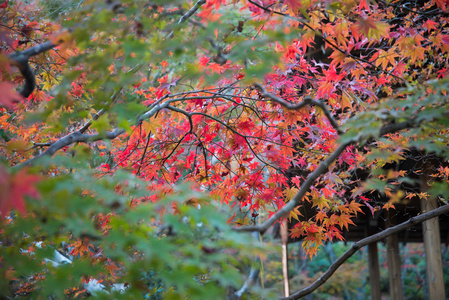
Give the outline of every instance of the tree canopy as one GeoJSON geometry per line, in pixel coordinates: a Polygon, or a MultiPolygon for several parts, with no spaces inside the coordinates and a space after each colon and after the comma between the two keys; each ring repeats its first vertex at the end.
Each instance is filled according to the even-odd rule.
{"type": "MultiPolygon", "coordinates": [[[[0,95],[0,243],[0,292],[5,296],[84,297],[90,294],[103,297],[159,299],[212,299],[240,289],[255,256],[263,260],[269,245],[261,243],[262,235],[276,223],[286,219],[298,222],[288,234],[301,240],[304,249],[311,259],[323,243],[343,240],[342,232],[365,207],[373,214],[414,198],[437,197],[445,205],[448,198],[448,134],[449,14],[447,1],[289,0],[64,1],[49,0],[43,1],[4,1],[0,6],[1,71],[0,95]],[[405,159],[410,151],[438,157],[438,164],[423,163],[421,170],[408,171],[386,168],[405,159]],[[424,174],[430,188],[426,192],[403,188],[424,174]],[[94,291],[89,284],[100,283],[101,289],[94,291]],[[253,239],[247,232],[259,233],[253,239]]],[[[443,210],[421,216],[420,221],[448,211],[443,205],[443,210]]],[[[255,298],[275,297],[261,289],[255,298]]]]}

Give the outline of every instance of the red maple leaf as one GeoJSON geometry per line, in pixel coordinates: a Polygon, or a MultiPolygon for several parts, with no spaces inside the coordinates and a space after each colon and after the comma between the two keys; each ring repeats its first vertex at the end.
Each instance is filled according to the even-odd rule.
{"type": "Polygon", "coordinates": [[[26,213],[25,207],[24,196],[29,196],[34,198],[38,198],[38,193],[34,185],[34,184],[40,180],[39,176],[32,174],[28,174],[26,169],[23,169],[16,174],[17,175],[12,175],[7,172],[4,167],[0,167],[0,215],[7,215],[11,209],[16,209],[23,214],[26,213]]]}
{"type": "Polygon", "coordinates": [[[10,83],[2,82],[4,83],[0,83],[0,95],[1,93],[0,101],[0,105],[6,106],[7,107],[12,108],[15,103],[22,101],[22,97],[16,92],[15,92],[13,87],[10,83]]]}
{"type": "Polygon", "coordinates": [[[294,12],[298,11],[302,6],[301,1],[297,0],[285,0],[284,3],[284,4],[288,5],[289,8],[294,12]]]}

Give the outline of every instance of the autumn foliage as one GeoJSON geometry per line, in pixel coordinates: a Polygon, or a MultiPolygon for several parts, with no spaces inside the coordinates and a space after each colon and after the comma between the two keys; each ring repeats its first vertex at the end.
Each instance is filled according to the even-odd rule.
{"type": "Polygon", "coordinates": [[[91,280],[101,281],[107,292],[149,299],[192,296],[204,300],[241,285],[246,264],[254,257],[264,258],[264,249],[240,230],[264,232],[281,219],[295,220],[289,235],[302,240],[304,250],[312,259],[324,242],[343,240],[342,231],[353,224],[353,220],[366,206],[372,214],[416,197],[438,196],[445,202],[448,196],[447,137],[448,103],[449,14],[447,1],[363,1],[190,0],[169,2],[158,1],[73,1],[57,18],[50,14],[50,2],[4,1],[0,6],[1,74],[0,95],[0,210],[1,220],[0,275],[15,284],[1,283],[0,290],[7,295],[30,295],[86,297],[91,280]],[[424,170],[433,185],[426,194],[403,189],[410,173],[385,168],[404,159],[410,149],[436,154],[443,164],[424,170]],[[70,264],[49,264],[55,250],[71,256],[70,264]],[[30,66],[36,83],[29,95],[19,91],[31,82],[24,72],[30,66]],[[27,49],[39,49],[45,42],[49,49],[23,56],[27,49]],[[113,289],[115,283],[127,283],[121,294],[113,289]]]}

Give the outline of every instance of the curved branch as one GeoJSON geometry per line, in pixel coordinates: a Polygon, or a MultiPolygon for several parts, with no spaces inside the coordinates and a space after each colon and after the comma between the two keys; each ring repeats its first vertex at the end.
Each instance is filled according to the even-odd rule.
{"type": "Polygon", "coordinates": [[[287,300],[299,299],[311,293],[327,281],[340,266],[350,257],[361,248],[371,243],[379,241],[386,238],[391,235],[402,231],[415,225],[443,214],[449,212],[449,205],[445,205],[412,218],[407,221],[398,225],[389,228],[376,234],[363,239],[353,244],[351,248],[348,250],[333,263],[324,274],[319,277],[315,282],[306,288],[287,297],[280,299],[287,300]]]}
{"type": "Polygon", "coordinates": [[[179,19],[178,24],[180,24],[182,23],[192,16],[202,5],[206,3],[206,0],[198,0],[192,8],[179,19]]]}
{"type": "Polygon", "coordinates": [[[310,98],[306,98],[303,102],[296,104],[291,104],[287,102],[281,98],[273,94],[267,92],[265,88],[259,84],[254,84],[255,87],[261,91],[263,97],[269,98],[275,102],[280,104],[286,108],[290,110],[297,110],[308,105],[312,105],[320,107],[323,111],[332,126],[337,132],[339,134],[343,133],[339,130],[339,126],[333,117],[325,104],[321,101],[313,100],[310,98]]]}
{"type": "Polygon", "coordinates": [[[47,51],[53,48],[57,45],[50,41],[37,45],[27,49],[20,52],[16,52],[8,55],[8,57],[12,64],[18,68],[25,80],[24,85],[19,93],[22,97],[27,98],[34,90],[36,86],[35,76],[28,62],[29,58],[31,57],[47,51]]]}

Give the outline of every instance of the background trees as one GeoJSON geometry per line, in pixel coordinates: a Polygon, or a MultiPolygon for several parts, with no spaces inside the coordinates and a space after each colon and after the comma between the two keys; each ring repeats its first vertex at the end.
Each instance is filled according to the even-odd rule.
{"type": "Polygon", "coordinates": [[[153,298],[190,296],[205,299],[240,288],[245,266],[255,257],[264,258],[265,249],[241,231],[264,232],[282,218],[298,220],[290,236],[303,238],[303,249],[312,258],[324,242],[342,239],[341,233],[366,204],[372,212],[393,208],[395,203],[415,197],[447,199],[447,62],[449,45],[446,2],[292,1],[195,1],[125,1],[75,1],[62,6],[56,1],[21,3],[6,1],[0,5],[2,50],[1,118],[2,158],[2,273],[5,279],[0,290],[17,295],[32,293],[55,296],[82,296],[95,280],[116,295],[153,298]],[[410,174],[384,167],[402,160],[411,149],[439,156],[439,163],[424,170],[430,187],[426,193],[405,188],[410,174]],[[69,255],[68,261],[57,261],[59,251],[69,255]]]}

